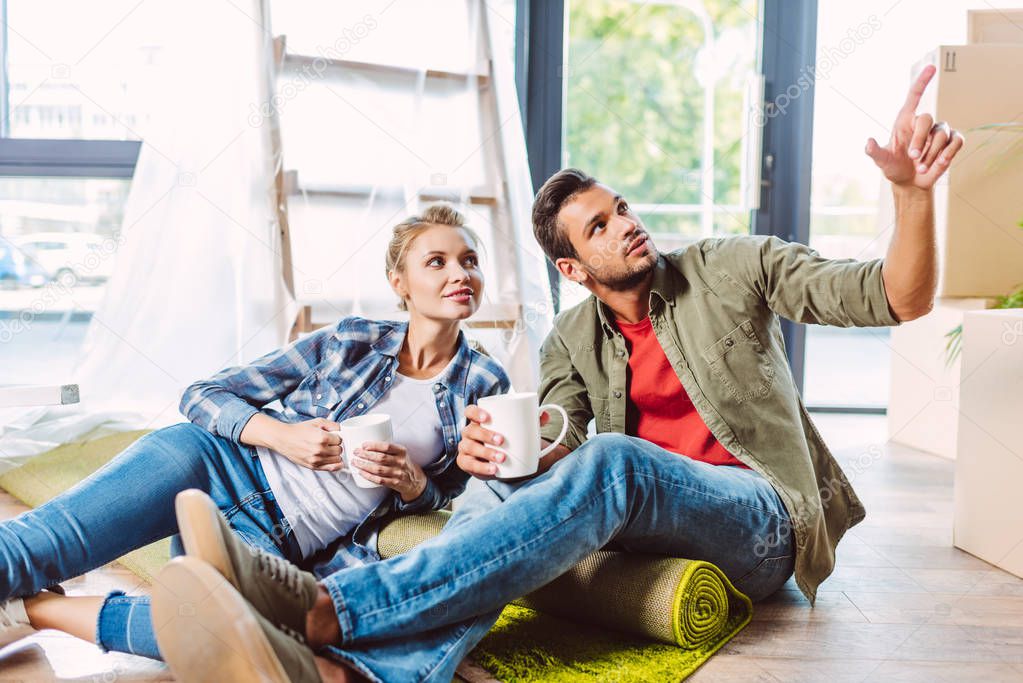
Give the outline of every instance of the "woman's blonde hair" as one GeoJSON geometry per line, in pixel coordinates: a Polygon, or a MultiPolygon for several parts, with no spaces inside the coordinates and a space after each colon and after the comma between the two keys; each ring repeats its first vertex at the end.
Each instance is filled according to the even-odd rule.
{"type": "MultiPolygon", "coordinates": [[[[386,272],[389,277],[392,272],[404,272],[407,253],[413,241],[427,229],[435,225],[443,225],[464,230],[472,240],[478,251],[482,244],[476,232],[467,226],[464,215],[448,203],[438,203],[428,207],[419,215],[410,216],[394,227],[392,236],[386,251],[386,272]]],[[[406,302],[402,300],[398,303],[399,310],[407,310],[406,302]]]]}

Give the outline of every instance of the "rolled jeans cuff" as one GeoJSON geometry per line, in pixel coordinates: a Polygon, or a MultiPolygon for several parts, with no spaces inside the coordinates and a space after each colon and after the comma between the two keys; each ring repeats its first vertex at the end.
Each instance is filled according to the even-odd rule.
{"type": "Polygon", "coordinates": [[[152,624],[150,602],[148,597],[128,596],[123,592],[115,590],[109,593],[103,603],[97,616],[96,635],[96,644],[104,653],[112,651],[132,654],[158,660],[162,659],[159,650],[152,624]]]}
{"type": "Polygon", "coordinates": [[[350,644],[351,640],[350,634],[353,632],[353,627],[351,614],[346,604],[340,588],[332,581],[332,577],[327,577],[320,582],[327,591],[332,601],[339,625],[340,629],[340,645],[345,645],[350,644]]]}

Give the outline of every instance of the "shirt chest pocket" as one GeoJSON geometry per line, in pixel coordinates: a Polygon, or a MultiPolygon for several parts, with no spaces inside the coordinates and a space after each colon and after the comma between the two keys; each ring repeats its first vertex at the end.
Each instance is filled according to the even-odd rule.
{"type": "Polygon", "coordinates": [[[747,319],[704,351],[703,356],[715,377],[727,390],[730,395],[739,403],[755,398],[762,398],[768,394],[772,385],[775,373],[775,367],[759,339],[751,322],[747,319]]]}
{"type": "Polygon", "coordinates": [[[341,400],[340,394],[328,377],[318,372],[312,376],[308,389],[311,407],[314,416],[323,418],[328,417],[341,400]]]}

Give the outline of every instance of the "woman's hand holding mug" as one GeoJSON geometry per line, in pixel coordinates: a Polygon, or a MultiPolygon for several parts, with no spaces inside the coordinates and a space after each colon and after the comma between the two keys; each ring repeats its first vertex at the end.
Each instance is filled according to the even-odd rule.
{"type": "Polygon", "coordinates": [[[427,478],[422,468],[409,458],[406,448],[398,444],[380,441],[368,441],[353,449],[351,461],[352,467],[358,469],[362,477],[369,481],[386,487],[398,493],[404,502],[409,502],[420,496],[426,488],[427,478]]]}
{"type": "Polygon", "coordinates": [[[299,465],[315,470],[334,472],[344,468],[341,456],[341,440],[336,431],[339,425],[322,417],[295,423],[280,423],[275,432],[275,437],[270,445],[272,449],[299,465]]]}

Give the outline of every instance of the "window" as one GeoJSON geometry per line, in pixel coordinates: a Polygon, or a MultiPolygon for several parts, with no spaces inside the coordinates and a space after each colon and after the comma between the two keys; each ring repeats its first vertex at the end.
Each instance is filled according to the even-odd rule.
{"type": "MultiPolygon", "coordinates": [[[[623,0],[568,1],[563,165],[580,167],[621,192],[640,215],[661,250],[669,250],[695,238],[750,232],[750,207],[746,201],[744,160],[751,138],[745,135],[747,93],[754,81],[760,51],[758,18],[759,4],[756,0],[640,3],[623,0]]],[[[563,281],[562,306],[569,306],[586,292],[563,281]]]]}
{"type": "Polygon", "coordinates": [[[123,179],[47,178],[0,178],[0,384],[31,383],[60,383],[67,380],[92,315],[98,305],[112,270],[119,246],[122,213],[130,183],[123,179]]]}
{"type": "Polygon", "coordinates": [[[169,28],[166,3],[142,5],[134,1],[118,0],[91,6],[66,0],[0,0],[0,51],[4,56],[0,73],[0,383],[59,383],[67,380],[92,315],[98,305],[118,251],[122,216],[140,143],[150,111],[161,38],[169,28]]]}

